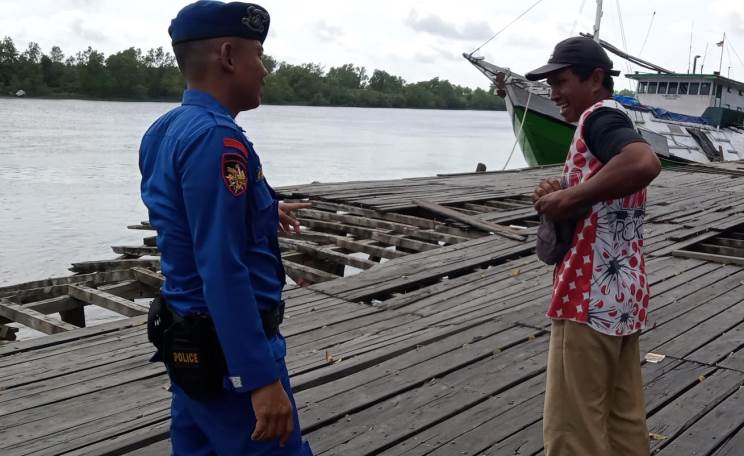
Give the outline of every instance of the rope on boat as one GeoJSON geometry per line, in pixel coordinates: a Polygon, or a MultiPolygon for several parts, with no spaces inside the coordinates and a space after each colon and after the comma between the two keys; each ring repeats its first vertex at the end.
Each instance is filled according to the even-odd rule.
{"type": "Polygon", "coordinates": [[[530,11],[544,0],[538,0],[526,10],[505,26],[497,32],[491,37],[478,47],[469,54],[472,55],[479,50],[488,43],[501,33],[520,19],[530,11]]]}
{"type": "Polygon", "coordinates": [[[520,137],[522,133],[523,126],[525,122],[526,117],[532,94],[532,92],[528,90],[528,96],[527,101],[524,108],[524,112],[516,135],[515,142],[512,148],[507,160],[502,169],[503,172],[507,167],[511,160],[513,156],[520,137]]]}
{"type": "Polygon", "coordinates": [[[579,19],[583,13],[583,11],[585,6],[586,0],[582,0],[578,14],[572,25],[571,30],[569,34],[569,36],[573,36],[575,33],[576,28],[578,24],[579,19]]]}
{"type": "MultiPolygon", "coordinates": [[[[655,15],[656,15],[656,11],[654,11],[651,18],[644,41],[639,52],[638,57],[641,57],[642,55],[648,40],[654,21],[655,15]]],[[[688,72],[689,70],[689,58],[688,60],[688,72]]]]}

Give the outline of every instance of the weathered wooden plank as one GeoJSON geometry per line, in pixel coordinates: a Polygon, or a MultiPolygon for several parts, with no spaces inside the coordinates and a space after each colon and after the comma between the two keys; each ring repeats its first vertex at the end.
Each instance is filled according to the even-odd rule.
{"type": "Polygon", "coordinates": [[[162,286],[165,280],[164,276],[160,273],[144,268],[136,267],[132,269],[133,276],[136,280],[156,289],[160,289],[162,286]]]}
{"type": "Polygon", "coordinates": [[[286,272],[296,283],[300,280],[313,284],[333,280],[339,278],[340,276],[301,264],[290,261],[284,261],[284,267],[286,272]]]}
{"type": "Polygon", "coordinates": [[[352,256],[343,254],[322,246],[315,246],[309,243],[288,238],[280,238],[279,241],[280,246],[285,249],[294,249],[300,252],[315,256],[320,259],[331,261],[338,264],[346,265],[361,269],[368,269],[378,264],[363,258],[356,258],[352,256]]]}
{"type": "Polygon", "coordinates": [[[121,259],[117,260],[92,261],[73,263],[71,268],[68,269],[73,272],[84,274],[95,272],[101,272],[124,269],[128,269],[133,267],[137,267],[159,269],[160,265],[160,261],[157,259],[121,259]]]}
{"type": "Polygon", "coordinates": [[[470,238],[442,233],[428,229],[422,229],[416,226],[401,223],[375,219],[359,216],[309,209],[300,209],[297,214],[298,216],[333,222],[340,222],[345,224],[365,227],[405,234],[405,235],[420,238],[432,242],[456,243],[468,240],[470,238]]]}
{"type": "Polygon", "coordinates": [[[744,265],[744,257],[738,257],[723,255],[708,253],[685,250],[677,250],[671,253],[673,256],[685,258],[693,258],[716,262],[724,264],[729,264],[744,265]]]}
{"type": "Polygon", "coordinates": [[[740,428],[736,433],[719,448],[712,453],[711,452],[711,456],[739,456],[744,455],[744,428],[740,428]]]}
{"type": "Polygon", "coordinates": [[[441,205],[426,201],[418,200],[413,200],[414,204],[425,209],[446,217],[454,219],[489,233],[491,232],[514,240],[523,241],[527,238],[510,229],[493,223],[483,221],[471,216],[464,215],[450,208],[445,207],[441,205]]]}
{"type": "Polygon", "coordinates": [[[416,251],[425,251],[439,248],[440,246],[412,239],[408,239],[403,236],[386,233],[379,230],[333,222],[329,222],[306,218],[298,217],[303,226],[308,226],[312,228],[323,229],[339,233],[348,233],[360,238],[376,240],[387,244],[416,251]]]}
{"type": "Polygon", "coordinates": [[[508,328],[502,323],[491,323],[474,327],[417,350],[411,351],[372,367],[327,384],[298,393],[296,399],[301,405],[300,410],[305,421],[304,425],[305,433],[320,428],[358,409],[369,407],[379,402],[407,391],[433,378],[437,378],[491,356],[496,351],[526,340],[536,332],[526,328],[508,328]]]}
{"type": "MultiPolygon", "coordinates": [[[[540,374],[516,385],[506,391],[425,430],[385,451],[385,456],[449,456],[461,454],[473,455],[480,454],[493,444],[499,442],[539,420],[543,412],[545,374],[540,374]]],[[[541,430],[536,435],[542,436],[541,430]]]]}
{"type": "Polygon", "coordinates": [[[111,246],[113,251],[118,254],[137,257],[146,256],[159,256],[160,254],[159,250],[155,247],[141,246],[111,246]]]}
{"type": "MultiPolygon", "coordinates": [[[[694,417],[701,418],[687,421],[679,436],[664,446],[658,454],[664,456],[674,456],[686,454],[708,454],[712,452],[744,425],[744,415],[740,412],[744,406],[744,390],[741,386],[744,379],[741,373],[737,373],[738,377],[731,373],[721,374],[721,376],[737,378],[735,382],[728,378],[728,382],[716,388],[712,385],[707,388],[717,393],[715,398],[704,404],[689,403],[688,409],[694,417]],[[702,407],[696,410],[691,407],[695,405],[702,405],[702,407]],[[711,413],[702,414],[711,411],[711,413]]],[[[707,382],[715,382],[715,375],[713,379],[707,379],[701,383],[701,387],[707,382]]],[[[669,419],[674,419],[672,414],[669,419]]],[[[679,417],[675,421],[679,421],[679,417]]]]}
{"type": "Polygon", "coordinates": [[[133,279],[130,270],[119,270],[109,272],[74,275],[27,282],[15,285],[0,287],[0,297],[5,297],[13,295],[27,296],[35,293],[40,295],[45,294],[43,290],[74,283],[81,283],[90,282],[97,285],[109,282],[114,282],[133,279]]]}
{"type": "Polygon", "coordinates": [[[438,221],[427,218],[392,212],[386,212],[369,209],[343,204],[320,201],[313,201],[313,207],[321,209],[344,212],[356,215],[390,221],[413,226],[426,229],[432,229],[439,232],[461,237],[466,239],[475,237],[480,235],[480,234],[467,231],[452,227],[438,221]]]}
{"type": "MultiPolygon", "coordinates": [[[[692,425],[738,389],[744,379],[744,375],[732,371],[720,370],[677,397],[667,405],[648,419],[648,427],[650,432],[664,436],[668,440],[657,440],[651,442],[652,450],[668,447],[671,442],[673,446],[676,438],[692,425]]],[[[690,452],[667,453],[668,454],[694,454],[690,452]]]]}
{"type": "Polygon", "coordinates": [[[50,317],[34,310],[26,308],[21,305],[13,303],[3,298],[0,298],[0,316],[19,323],[46,334],[52,334],[77,329],[77,327],[72,325],[50,317]]]}
{"type": "Polygon", "coordinates": [[[349,415],[349,419],[336,422],[308,434],[315,451],[322,454],[332,448],[340,454],[362,454],[383,451],[392,446],[410,438],[433,425],[457,414],[486,400],[491,396],[507,390],[516,382],[530,378],[545,370],[547,338],[542,337],[496,354],[465,369],[457,370],[409,392],[399,395],[356,413],[349,415]],[[405,404],[409,413],[401,413],[399,404],[405,404]],[[488,375],[488,372],[499,372],[498,376],[488,375]]]}
{"type": "Polygon", "coordinates": [[[123,315],[131,317],[146,314],[148,310],[147,308],[131,301],[112,294],[98,290],[82,285],[69,285],[68,294],[74,298],[87,303],[99,306],[123,315]]]}

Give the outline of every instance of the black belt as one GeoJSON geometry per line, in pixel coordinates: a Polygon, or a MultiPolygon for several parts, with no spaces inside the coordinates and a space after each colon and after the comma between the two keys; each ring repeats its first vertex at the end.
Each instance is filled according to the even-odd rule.
{"type": "Polygon", "coordinates": [[[267,338],[271,338],[277,335],[279,331],[279,327],[284,320],[285,304],[283,300],[274,309],[266,311],[260,312],[261,320],[262,318],[263,328],[267,338]]]}
{"type": "MultiPolygon", "coordinates": [[[[279,304],[271,310],[263,311],[259,312],[262,321],[262,325],[267,338],[271,338],[277,335],[279,331],[279,327],[283,321],[284,318],[285,306],[283,299],[279,304]]],[[[182,317],[172,310],[170,306],[166,305],[165,307],[168,311],[171,322],[178,322],[183,320],[183,317],[182,317]]]]}

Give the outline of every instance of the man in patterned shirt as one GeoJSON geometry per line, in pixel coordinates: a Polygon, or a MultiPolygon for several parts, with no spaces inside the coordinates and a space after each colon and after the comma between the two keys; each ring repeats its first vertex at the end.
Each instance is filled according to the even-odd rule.
{"type": "Polygon", "coordinates": [[[612,99],[613,79],[612,63],[600,45],[591,39],[578,37],[559,42],[547,64],[525,75],[530,80],[547,79],[553,100],[567,122],[578,124],[563,170],[563,182],[554,179],[541,182],[534,192],[535,209],[548,220],[576,223],[571,248],[556,266],[553,293],[547,315],[552,319],[544,414],[545,456],[649,456],[649,446],[639,356],[639,335],[645,325],[649,303],[649,290],[643,254],[643,225],[647,187],[661,170],[659,160],[638,133],[621,105],[612,99]]]}

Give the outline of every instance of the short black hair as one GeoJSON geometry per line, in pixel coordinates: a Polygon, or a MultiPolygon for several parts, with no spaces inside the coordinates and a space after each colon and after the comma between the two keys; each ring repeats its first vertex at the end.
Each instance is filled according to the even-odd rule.
{"type": "Polygon", "coordinates": [[[185,71],[193,55],[194,45],[194,41],[190,41],[173,45],[173,49],[177,64],[182,74],[185,74],[185,71]]]}
{"type": "Polygon", "coordinates": [[[211,44],[209,40],[196,40],[194,41],[189,41],[173,45],[173,50],[179,69],[185,78],[195,79],[199,79],[204,76],[208,60],[209,47],[211,44]]]}
{"type": "MultiPolygon", "coordinates": [[[[591,75],[597,67],[589,66],[577,65],[573,65],[568,68],[575,74],[576,74],[580,81],[584,81],[588,80],[591,75]]],[[[604,78],[602,82],[603,87],[607,89],[611,93],[613,93],[614,87],[614,81],[609,71],[604,69],[604,78]]]]}

